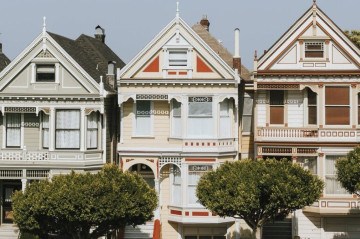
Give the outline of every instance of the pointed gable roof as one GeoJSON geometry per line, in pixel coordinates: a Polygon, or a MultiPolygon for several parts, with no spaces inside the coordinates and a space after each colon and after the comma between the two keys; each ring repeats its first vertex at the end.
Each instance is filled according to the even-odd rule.
{"type": "MultiPolygon", "coordinates": [[[[158,33],[153,40],[148,43],[132,60],[121,70],[118,76],[118,80],[121,79],[129,79],[133,77],[139,70],[144,68],[150,59],[145,57],[146,55],[155,57],[162,48],[167,42],[171,40],[167,34],[174,32],[175,34],[179,29],[181,37],[187,36],[186,38],[190,37],[195,49],[195,45],[201,48],[206,54],[210,54],[212,58],[219,68],[223,77],[226,75],[227,79],[235,79],[235,71],[226,63],[224,59],[219,56],[190,26],[181,18],[177,15],[169,24],[158,33]]],[[[190,39],[184,39],[186,41],[190,39]]]]}
{"type": "Polygon", "coordinates": [[[258,72],[264,71],[268,71],[276,62],[278,60],[285,56],[284,53],[289,53],[297,40],[313,26],[315,20],[316,27],[321,30],[325,37],[332,40],[336,46],[340,48],[343,53],[347,55],[356,66],[360,69],[360,50],[332,20],[314,3],[281,37],[258,59],[258,72]]]}
{"type": "MultiPolygon", "coordinates": [[[[100,76],[106,76],[108,67],[108,62],[113,61],[115,62],[115,68],[122,68],[125,64],[107,45],[99,40],[89,36],[82,34],[75,40],[70,39],[63,36],[48,32],[51,37],[83,68],[97,83],[100,83],[100,76]]],[[[105,90],[111,90],[111,88],[105,84],[105,90]]]]}
{"type": "MultiPolygon", "coordinates": [[[[214,37],[211,35],[209,31],[205,29],[206,28],[199,23],[192,25],[192,29],[210,46],[230,67],[233,65],[233,57],[231,53],[214,37]]],[[[251,73],[250,72],[244,65],[241,65],[241,77],[245,80],[250,80],[251,73]]]]}

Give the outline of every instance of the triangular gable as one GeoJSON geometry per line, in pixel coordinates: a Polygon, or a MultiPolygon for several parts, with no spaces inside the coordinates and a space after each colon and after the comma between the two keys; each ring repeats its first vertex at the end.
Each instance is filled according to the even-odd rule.
{"type": "Polygon", "coordinates": [[[119,72],[118,79],[162,79],[166,78],[189,79],[220,79],[235,80],[235,75],[234,70],[223,61],[181,18],[175,18],[132,60],[119,72]],[[178,51],[180,57],[186,62],[191,62],[184,67],[179,61],[179,68],[171,67],[169,61],[173,58],[172,51],[178,51]],[[189,67],[191,67],[191,74],[189,74],[189,67]]]}
{"type": "Polygon", "coordinates": [[[0,93],[19,94],[25,93],[30,95],[33,94],[49,95],[66,94],[70,95],[83,94],[99,94],[99,84],[92,79],[90,75],[82,69],[78,63],[68,55],[66,51],[46,32],[43,32],[21,53],[0,73],[0,93]],[[57,84],[44,83],[36,82],[34,77],[36,75],[35,65],[54,65],[54,71],[56,75],[57,84]]]}
{"type": "Polygon", "coordinates": [[[258,71],[281,70],[313,70],[319,68],[319,70],[360,70],[360,51],[346,36],[341,29],[340,29],[315,5],[306,12],[262,57],[258,61],[258,71]],[[323,55],[322,59],[312,59],[304,50],[309,48],[305,44],[311,44],[311,42],[321,42],[323,45],[323,55]],[[325,63],[318,63],[322,61],[325,63]]]}

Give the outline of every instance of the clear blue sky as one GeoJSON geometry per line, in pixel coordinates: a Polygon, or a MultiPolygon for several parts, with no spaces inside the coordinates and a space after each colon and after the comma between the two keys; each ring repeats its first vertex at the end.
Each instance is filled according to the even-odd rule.
{"type": "MultiPolygon", "coordinates": [[[[74,39],[82,33],[93,36],[95,26],[100,25],[106,29],[106,43],[127,63],[170,21],[175,17],[176,0],[30,0],[2,0],[1,4],[0,19],[0,40],[3,44],[3,50],[9,58],[13,59],[30,44],[35,37],[42,32],[42,17],[47,16],[47,30],[74,39]]],[[[312,4],[312,0],[226,0],[222,1],[210,0],[180,0],[180,16],[191,26],[199,21],[203,15],[207,15],[210,22],[210,32],[217,38],[222,41],[225,47],[232,53],[234,47],[233,30],[238,27],[241,31],[241,49],[242,61],[248,68],[252,69],[253,54],[255,49],[260,53],[269,48],[312,4]]],[[[341,29],[360,29],[360,0],[317,0],[319,6],[341,29]]]]}

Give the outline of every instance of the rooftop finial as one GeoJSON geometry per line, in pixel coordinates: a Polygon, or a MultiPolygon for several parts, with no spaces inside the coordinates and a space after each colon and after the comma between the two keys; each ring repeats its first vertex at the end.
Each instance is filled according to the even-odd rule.
{"type": "Polygon", "coordinates": [[[317,5],[317,0],[313,0],[313,6],[316,7],[317,5]]]}
{"type": "Polygon", "coordinates": [[[44,15],[43,20],[43,33],[47,32],[46,31],[46,18],[44,15]]]}
{"type": "Polygon", "coordinates": [[[177,6],[176,13],[176,17],[179,18],[179,11],[180,13],[179,8],[179,1],[176,2],[177,6]]]}

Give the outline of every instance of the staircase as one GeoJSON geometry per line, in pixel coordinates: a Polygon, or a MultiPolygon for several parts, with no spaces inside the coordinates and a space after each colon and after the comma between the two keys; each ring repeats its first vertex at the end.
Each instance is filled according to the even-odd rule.
{"type": "Polygon", "coordinates": [[[292,239],[292,220],[290,219],[286,219],[282,221],[276,221],[273,223],[269,223],[264,225],[263,228],[263,239],[292,239]]]}
{"type": "MultiPolygon", "coordinates": [[[[125,228],[124,239],[152,239],[153,237],[154,222],[146,222],[146,224],[136,226],[135,228],[131,226],[128,226],[125,228]]],[[[1,236],[0,238],[2,238],[1,236]]]]}
{"type": "Polygon", "coordinates": [[[0,226],[0,238],[13,239],[17,239],[19,235],[19,231],[18,227],[14,224],[3,224],[1,225],[0,226]]]}

